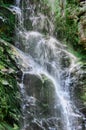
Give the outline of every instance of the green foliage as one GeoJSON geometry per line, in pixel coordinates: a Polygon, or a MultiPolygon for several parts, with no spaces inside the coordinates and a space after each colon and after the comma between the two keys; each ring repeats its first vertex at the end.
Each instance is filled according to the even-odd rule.
{"type": "Polygon", "coordinates": [[[66,33],[65,20],[60,18],[59,16],[57,17],[56,18],[56,26],[55,31],[57,34],[58,39],[63,41],[65,38],[66,33]]]}
{"type": "MultiPolygon", "coordinates": [[[[86,103],[86,92],[82,95],[81,99],[85,101],[85,103],[86,103]]],[[[86,105],[86,104],[85,104],[86,105]]]]}
{"type": "MultiPolygon", "coordinates": [[[[12,58],[12,53],[10,47],[7,46],[0,42],[0,130],[19,130],[19,126],[20,112],[20,104],[21,100],[20,99],[20,95],[16,79],[16,73],[17,69],[15,64],[12,58]]],[[[13,5],[13,0],[0,0],[0,38],[5,39],[3,40],[7,41],[11,43],[14,43],[14,37],[13,39],[15,24],[15,17],[12,13],[8,8],[12,3],[13,5]]]]}
{"type": "Polygon", "coordinates": [[[14,3],[14,0],[0,0],[0,5],[8,6],[14,3]]]}
{"type": "Polygon", "coordinates": [[[1,47],[0,45],[0,130],[18,130],[19,121],[20,117],[20,95],[18,87],[16,80],[16,73],[15,73],[17,69],[15,66],[14,62],[12,60],[11,54],[12,52],[10,51],[10,47],[7,46],[1,43],[0,42],[1,47]]]}
{"type": "Polygon", "coordinates": [[[0,130],[19,130],[19,127],[18,126],[14,124],[14,127],[13,128],[5,122],[4,122],[0,124],[0,130]]]}
{"type": "Polygon", "coordinates": [[[67,0],[66,7],[64,8],[65,16],[62,16],[60,9],[62,7],[59,7],[59,3],[57,3],[57,5],[55,6],[57,6],[55,14],[55,20],[56,18],[55,25],[55,33],[57,38],[64,43],[68,45],[67,46],[71,49],[72,47],[72,50],[75,50],[75,52],[73,51],[76,55],[77,56],[83,60],[85,61],[86,59],[86,51],[84,46],[82,45],[84,44],[80,44],[80,39],[78,31],[78,18],[77,14],[79,14],[76,12],[79,12],[79,7],[78,2],[77,2],[74,0],[73,1],[67,0]]]}
{"type": "Polygon", "coordinates": [[[48,0],[44,0],[42,1],[46,4],[48,4],[48,0]]]}
{"type": "Polygon", "coordinates": [[[10,2],[8,1],[2,1],[4,0],[0,1],[0,17],[3,19],[0,19],[0,37],[5,40],[9,42],[13,43],[14,39],[13,38],[14,33],[15,21],[15,16],[11,13],[13,12],[9,11],[8,7],[10,6],[10,2]]]}
{"type": "Polygon", "coordinates": [[[72,4],[70,5],[74,4],[78,4],[78,0],[73,0],[69,1],[71,0],[66,0],[67,4],[72,4]]]}

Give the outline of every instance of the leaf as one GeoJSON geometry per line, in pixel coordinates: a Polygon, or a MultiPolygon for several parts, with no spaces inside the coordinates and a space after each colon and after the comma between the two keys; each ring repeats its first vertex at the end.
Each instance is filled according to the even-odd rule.
{"type": "Polygon", "coordinates": [[[15,123],[14,126],[13,130],[18,130],[19,128],[15,123]]]}
{"type": "Polygon", "coordinates": [[[5,85],[9,85],[8,81],[4,80],[2,80],[2,84],[5,85]]]}
{"type": "Polygon", "coordinates": [[[2,65],[0,65],[0,70],[4,69],[4,66],[2,65]]]}

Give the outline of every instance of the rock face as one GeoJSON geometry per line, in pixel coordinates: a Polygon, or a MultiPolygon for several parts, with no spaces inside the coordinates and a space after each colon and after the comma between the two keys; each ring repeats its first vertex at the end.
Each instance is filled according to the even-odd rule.
{"type": "MultiPolygon", "coordinates": [[[[63,43],[66,42],[66,43],[70,48],[71,44],[72,46],[76,52],[80,54],[80,55],[85,55],[86,55],[86,1],[84,0],[83,1],[73,0],[72,1],[66,0],[66,7],[65,5],[63,9],[63,6],[60,6],[60,4],[57,4],[58,8],[55,9],[57,10],[56,17],[56,29],[55,33],[56,37],[62,41],[63,43]],[[64,16],[62,15],[61,10],[63,10],[64,8],[64,16]]],[[[83,57],[86,61],[86,57],[85,59],[84,56],[83,57]]],[[[64,0],[59,0],[62,1],[64,0]]]]}
{"type": "Polygon", "coordinates": [[[81,2],[80,4],[81,8],[80,6],[79,17],[78,28],[80,40],[80,43],[83,44],[83,45],[86,50],[86,2],[84,1],[85,2],[81,2]]]}
{"type": "Polygon", "coordinates": [[[17,67],[15,62],[11,56],[12,56],[12,52],[10,47],[8,43],[0,39],[0,129],[6,129],[8,130],[8,125],[9,127],[9,129],[13,129],[15,123],[16,127],[17,127],[18,122],[19,124],[20,108],[20,94],[17,83],[17,74],[15,74],[19,71],[18,67],[17,67]],[[9,110],[8,108],[9,105],[9,110]],[[14,110],[15,108],[15,112],[14,110]],[[10,126],[11,124],[11,128],[10,126]]]}
{"type": "Polygon", "coordinates": [[[56,101],[59,99],[55,99],[55,91],[54,86],[51,80],[46,77],[46,76],[41,74],[41,77],[38,76],[40,75],[28,74],[30,73],[25,73],[23,77],[23,82],[24,90],[21,84],[20,86],[21,90],[23,93],[22,98],[23,96],[22,106],[23,104],[23,119],[21,120],[24,120],[23,128],[21,129],[28,130],[47,130],[54,129],[56,130],[56,127],[59,130],[60,130],[62,126],[61,119],[57,117],[59,117],[60,111],[61,110],[57,109],[57,106],[59,106],[59,101],[56,107],[56,101]]]}
{"type": "Polygon", "coordinates": [[[27,31],[31,31],[32,30],[44,33],[44,34],[48,34],[53,35],[54,31],[53,17],[52,16],[53,14],[51,13],[49,4],[46,4],[46,2],[40,0],[36,1],[34,0],[33,2],[29,0],[23,1],[25,0],[21,0],[21,2],[20,6],[23,12],[22,15],[22,17],[24,21],[23,20],[23,25],[27,31]],[[28,6],[29,4],[29,8],[28,6]]]}
{"type": "Polygon", "coordinates": [[[76,69],[76,66],[74,70],[73,68],[71,75],[69,76],[71,76],[70,91],[72,98],[74,101],[76,105],[85,116],[86,114],[86,80],[85,82],[86,78],[86,67],[82,62],[81,65],[79,65],[76,69]]]}

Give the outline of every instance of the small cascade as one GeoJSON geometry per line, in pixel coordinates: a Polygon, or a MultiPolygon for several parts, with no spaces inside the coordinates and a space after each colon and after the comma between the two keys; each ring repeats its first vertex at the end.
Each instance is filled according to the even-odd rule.
{"type": "MultiPolygon", "coordinates": [[[[81,115],[75,107],[72,101],[70,100],[69,89],[70,78],[68,72],[68,68],[65,72],[65,80],[63,73],[61,69],[58,65],[48,63],[50,64],[47,67],[48,58],[44,63],[44,59],[40,58],[39,60],[35,59],[29,55],[21,53],[21,56],[23,60],[24,66],[23,64],[22,70],[23,72],[22,81],[20,85],[22,96],[23,94],[22,113],[24,114],[23,117],[23,126],[22,126],[24,130],[29,129],[31,129],[29,124],[28,121],[32,120],[31,124],[34,120],[36,121],[35,123],[39,123],[40,125],[40,129],[43,127],[44,130],[45,128],[42,123],[45,121],[46,123],[50,119],[55,122],[54,123],[54,125],[50,127],[50,123],[48,129],[52,130],[52,127],[57,130],[57,128],[60,130],[66,130],[64,129],[71,130],[82,130],[82,128],[78,128],[80,124],[79,124],[81,121],[82,117],[81,115]],[[43,105],[46,100],[46,106],[47,104],[50,108],[51,109],[46,111],[49,111],[49,115],[46,114],[46,112],[42,113],[42,109],[39,102],[43,102],[43,105]],[[45,96],[46,98],[46,95],[45,91],[47,90],[47,86],[44,88],[45,81],[46,82],[48,82],[48,94],[50,90],[51,91],[51,95],[48,95],[47,99],[52,101],[52,103],[46,99],[43,101],[43,97],[45,96]],[[50,96],[53,94],[53,95],[51,98],[50,96]],[[58,125],[59,121],[61,123],[58,125]],[[43,60],[43,61],[40,61],[40,59],[43,60]],[[28,119],[32,117],[32,119],[28,119]],[[57,121],[54,121],[55,119],[57,121]],[[40,87],[39,85],[40,83],[40,87]],[[46,89],[44,90],[42,89],[46,89]],[[50,65],[50,68],[49,66],[50,65]],[[45,117],[42,117],[43,116],[45,117]]],[[[73,68],[73,64],[72,64],[68,66],[70,71],[72,66],[73,68]]],[[[57,60],[58,63],[58,58],[56,58],[57,60]]],[[[33,129],[37,129],[37,128],[33,128],[32,126],[33,129]]],[[[73,59],[73,63],[74,61],[74,59],[73,59]]],[[[69,54],[68,52],[67,55],[69,54]]],[[[74,57],[73,57],[72,58],[76,58],[74,57]]],[[[37,125],[38,128],[38,124],[37,125]]],[[[49,51],[49,48],[48,49],[49,51]]],[[[36,57],[37,59],[37,56],[36,57]]]]}
{"type": "Polygon", "coordinates": [[[20,89],[22,97],[22,106],[21,104],[22,113],[21,130],[83,130],[82,125],[82,120],[83,116],[78,110],[71,99],[70,92],[70,88],[71,76],[70,76],[72,69],[76,66],[77,60],[78,59],[67,51],[65,46],[61,44],[58,40],[53,37],[49,36],[54,29],[53,30],[53,25],[51,21],[49,21],[48,17],[43,14],[41,14],[40,10],[45,7],[41,7],[43,3],[39,0],[38,2],[34,1],[33,2],[29,0],[17,0],[16,3],[16,7],[13,7],[13,11],[14,9],[16,13],[16,46],[20,49],[19,51],[21,56],[22,62],[20,69],[21,69],[23,73],[22,80],[20,84],[20,89]],[[45,28],[45,31],[50,32],[45,37],[45,35],[41,33],[45,28]],[[44,22],[48,21],[49,25],[49,26],[44,22]],[[38,4],[38,9],[36,4],[36,3],[38,4]]]}

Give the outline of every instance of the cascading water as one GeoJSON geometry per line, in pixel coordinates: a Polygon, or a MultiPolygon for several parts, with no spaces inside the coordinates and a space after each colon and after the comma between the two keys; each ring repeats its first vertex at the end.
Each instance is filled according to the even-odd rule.
{"type": "MultiPolygon", "coordinates": [[[[45,28],[43,21],[43,17],[45,20],[45,16],[38,12],[38,15],[36,11],[37,8],[35,4],[29,0],[17,0],[16,3],[16,7],[13,7],[13,11],[14,9],[16,13],[16,38],[16,46],[18,46],[20,50],[22,50],[23,52],[20,51],[20,54],[23,60],[23,63],[21,68],[23,72],[22,81],[20,84],[20,88],[22,96],[22,110],[23,116],[21,126],[21,130],[83,130],[82,125],[81,127],[82,116],[76,108],[70,98],[70,93],[69,89],[71,80],[70,79],[70,74],[76,63],[77,59],[71,54],[70,54],[62,44],[54,38],[49,36],[45,36],[38,32],[41,28],[45,28]],[[38,25],[37,23],[39,23],[39,27],[38,25]],[[31,24],[31,29],[30,27],[31,24]]],[[[41,8],[40,5],[41,7],[40,0],[37,4],[39,9],[41,8]]],[[[53,30],[53,25],[52,25],[49,31],[53,30]]]]}

